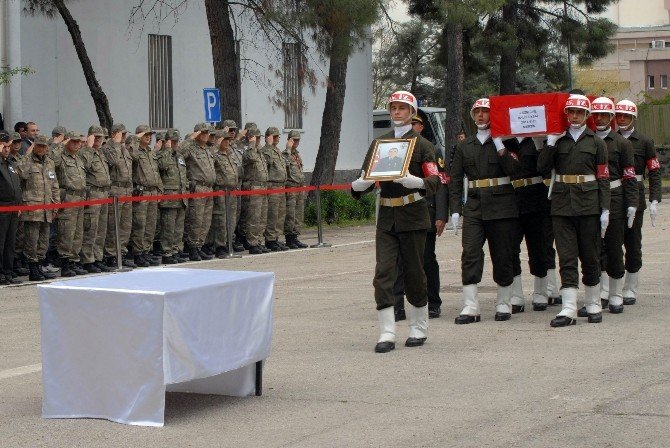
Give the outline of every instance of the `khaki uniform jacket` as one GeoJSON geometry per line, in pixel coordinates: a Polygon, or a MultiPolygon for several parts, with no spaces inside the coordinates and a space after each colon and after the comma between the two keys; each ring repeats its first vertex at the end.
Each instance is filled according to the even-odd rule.
{"type": "Polygon", "coordinates": [[[135,195],[142,195],[142,192],[147,189],[154,189],[163,190],[163,184],[158,169],[157,154],[149,147],[144,148],[140,147],[136,150],[132,150],[133,164],[133,182],[135,191],[135,195]]]}
{"type": "MultiPolygon", "coordinates": [[[[516,155],[519,161],[519,166],[517,172],[509,177],[513,180],[524,179],[538,177],[544,177],[537,169],[537,161],[539,154],[532,139],[530,138],[524,138],[520,143],[515,137],[504,141],[505,147],[516,155]]],[[[520,214],[529,214],[550,210],[550,202],[547,196],[548,192],[548,186],[541,182],[537,184],[515,188],[515,193],[520,214]]]]}
{"type": "Polygon", "coordinates": [[[133,158],[129,150],[125,145],[109,140],[102,148],[106,159],[110,168],[110,177],[112,185],[116,187],[128,188],[132,186],[133,164],[133,158]]]}
{"type": "Polygon", "coordinates": [[[286,185],[287,175],[287,161],[282,155],[281,151],[274,145],[267,145],[262,148],[261,152],[267,164],[268,176],[268,182],[283,184],[286,185]]]}
{"type": "MultiPolygon", "coordinates": [[[[39,157],[33,153],[23,157],[20,163],[15,168],[21,180],[22,196],[24,205],[54,204],[60,202],[60,191],[53,160],[47,156],[39,157]]],[[[23,212],[20,217],[22,221],[52,222],[53,217],[55,210],[38,210],[23,212]]]]}
{"type": "Polygon", "coordinates": [[[112,185],[111,184],[109,165],[105,156],[103,153],[102,148],[96,149],[88,147],[81,149],[78,154],[83,163],[86,173],[87,187],[108,188],[112,185]]]}
{"type": "Polygon", "coordinates": [[[627,179],[623,179],[625,168],[634,166],[634,160],[632,144],[625,138],[613,131],[609,131],[611,132],[603,139],[607,145],[610,182],[617,180],[622,180],[622,186],[610,190],[610,218],[625,218],[627,215],[627,207],[638,207],[639,200],[637,180],[633,177],[627,179]]]}
{"type": "Polygon", "coordinates": [[[303,171],[303,162],[297,149],[293,149],[289,150],[285,149],[282,154],[287,164],[287,175],[286,184],[290,187],[295,187],[304,186],[305,178],[303,171]]]}
{"type": "MultiPolygon", "coordinates": [[[[380,182],[381,198],[397,198],[416,193],[424,195],[433,195],[437,192],[440,180],[437,175],[424,176],[423,163],[436,163],[435,156],[436,152],[435,148],[428,140],[424,139],[416,132],[410,129],[402,138],[417,138],[409,166],[408,172],[417,177],[423,178],[425,189],[409,189],[398,183],[391,181],[380,182]]],[[[426,200],[422,200],[399,207],[380,206],[377,223],[377,227],[383,230],[390,231],[394,230],[398,232],[421,230],[429,230],[432,225],[426,200]]],[[[375,144],[374,140],[369,148],[361,169],[366,169],[373,155],[375,144]]],[[[374,185],[363,192],[352,191],[352,196],[357,199],[374,188],[374,185]]],[[[379,137],[380,139],[395,138],[394,133],[392,131],[379,137]]]]}
{"type": "Polygon", "coordinates": [[[77,153],[73,155],[65,150],[53,159],[60,188],[61,202],[73,202],[81,200],[86,194],[86,173],[83,161],[77,153]]]}
{"type": "Polygon", "coordinates": [[[246,148],[244,141],[233,140],[231,144],[231,157],[233,160],[237,169],[238,182],[241,183],[244,173],[243,159],[246,148]]]}
{"type": "Polygon", "coordinates": [[[190,185],[190,191],[194,193],[196,186],[212,187],[216,179],[216,175],[214,165],[214,161],[209,146],[200,147],[195,141],[189,141],[184,145],[180,145],[179,149],[186,163],[187,169],[187,174],[190,185]]]}
{"type": "Polygon", "coordinates": [[[243,159],[244,174],[243,175],[243,183],[245,184],[245,188],[257,186],[264,187],[266,186],[268,179],[268,169],[267,164],[261,152],[261,150],[254,147],[248,147],[245,151],[243,159]]]}
{"type": "MultiPolygon", "coordinates": [[[[558,140],[555,146],[545,146],[538,156],[538,170],[544,174],[549,174],[553,168],[558,175],[597,175],[597,165],[607,165],[608,160],[606,143],[587,128],[575,143],[569,132],[558,140]]],[[[572,216],[599,215],[603,209],[610,209],[610,194],[609,177],[601,177],[594,181],[572,184],[556,182],[553,187],[551,199],[551,214],[558,216],[572,216]]]]}
{"type": "Polygon", "coordinates": [[[515,176],[519,169],[519,163],[511,151],[505,151],[505,155],[499,155],[490,136],[482,145],[475,134],[457,145],[451,167],[451,183],[449,187],[451,213],[458,213],[465,217],[472,217],[484,220],[492,220],[518,217],[519,211],[513,186],[509,184],[483,188],[469,188],[466,204],[462,204],[464,176],[470,181],[515,176]]]}
{"type": "MultiPolygon", "coordinates": [[[[189,192],[189,185],[185,160],[177,150],[172,148],[163,148],[158,154],[157,162],[160,175],[163,186],[163,194],[183,194],[189,192]]],[[[182,208],[188,204],[188,198],[177,200],[162,201],[159,205],[162,208],[182,208]]]]}
{"type": "MultiPolygon", "coordinates": [[[[657,200],[660,203],[662,199],[662,183],[660,165],[656,169],[648,170],[648,163],[654,160],[658,161],[658,155],[654,143],[652,139],[634,130],[628,139],[631,143],[633,147],[636,174],[649,178],[649,201],[657,200]]],[[[639,196],[639,201],[638,212],[647,209],[645,194],[645,187],[644,182],[638,182],[639,196]]]]}
{"type": "Polygon", "coordinates": [[[218,150],[214,155],[214,163],[216,175],[215,186],[215,190],[236,189],[239,181],[238,174],[238,167],[236,164],[236,157],[233,153],[233,150],[231,146],[226,154],[218,150]]]}

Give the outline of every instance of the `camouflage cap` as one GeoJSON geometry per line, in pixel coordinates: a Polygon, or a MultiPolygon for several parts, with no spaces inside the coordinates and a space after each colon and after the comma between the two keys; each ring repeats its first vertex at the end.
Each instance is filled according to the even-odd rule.
{"type": "Polygon", "coordinates": [[[279,130],[277,127],[270,127],[266,129],[265,136],[278,136],[280,135],[279,130]]]}
{"type": "Polygon", "coordinates": [[[120,123],[117,123],[112,126],[111,131],[113,133],[121,132],[122,133],[127,132],[127,130],[124,124],[120,123]]]}
{"type": "Polygon", "coordinates": [[[251,129],[249,133],[250,133],[251,136],[260,137],[261,135],[261,133],[259,129],[257,128],[253,129],[251,129]]]}
{"type": "Polygon", "coordinates": [[[109,135],[108,131],[106,127],[102,127],[103,135],[104,137],[108,137],[109,135]]]}
{"type": "Polygon", "coordinates": [[[48,146],[49,144],[49,140],[47,136],[43,135],[39,135],[35,137],[33,142],[37,147],[37,145],[42,146],[48,146]]]}
{"type": "Polygon", "coordinates": [[[10,135],[10,139],[13,141],[20,141],[22,138],[20,134],[21,133],[16,132],[12,132],[10,135]]]}
{"type": "Polygon", "coordinates": [[[67,131],[65,127],[61,126],[56,126],[52,131],[52,137],[55,137],[61,135],[65,135],[67,131]]]}
{"type": "Polygon", "coordinates": [[[97,137],[104,137],[104,133],[102,127],[101,127],[97,125],[93,125],[89,127],[88,132],[88,136],[93,135],[97,137]]]}
{"type": "Polygon", "coordinates": [[[258,128],[257,127],[257,124],[254,122],[247,122],[244,127],[245,130],[254,129],[258,128]]]}
{"type": "Polygon", "coordinates": [[[157,132],[156,135],[156,140],[165,140],[166,138],[166,132],[157,132]]]}
{"type": "Polygon", "coordinates": [[[66,133],[65,138],[66,139],[73,141],[85,141],[86,137],[83,135],[75,131],[70,131],[66,133]]]}
{"type": "Polygon", "coordinates": [[[211,127],[209,124],[202,122],[201,123],[197,123],[194,127],[194,132],[207,132],[207,133],[211,132],[211,127]]]}
{"type": "Polygon", "coordinates": [[[235,121],[233,120],[225,120],[223,123],[223,127],[228,127],[230,131],[232,129],[237,129],[237,125],[235,121]]]}
{"type": "Polygon", "coordinates": [[[155,133],[151,128],[149,125],[143,124],[141,124],[136,127],[135,134],[145,133],[151,133],[151,134],[155,133]]]}
{"type": "Polygon", "coordinates": [[[179,140],[180,138],[180,134],[178,130],[176,129],[169,129],[166,133],[166,138],[169,140],[179,140]]]}
{"type": "Polygon", "coordinates": [[[214,135],[216,139],[223,138],[221,137],[226,138],[228,134],[221,129],[213,132],[212,135],[214,135]]]}
{"type": "Polygon", "coordinates": [[[0,131],[0,142],[5,143],[9,142],[10,140],[10,134],[5,131],[0,131]]]}
{"type": "Polygon", "coordinates": [[[293,130],[289,132],[288,137],[290,139],[298,140],[301,138],[301,134],[300,132],[296,130],[293,130]]]}
{"type": "Polygon", "coordinates": [[[139,148],[139,139],[136,135],[132,134],[128,135],[124,143],[134,149],[135,149],[139,148]]]}

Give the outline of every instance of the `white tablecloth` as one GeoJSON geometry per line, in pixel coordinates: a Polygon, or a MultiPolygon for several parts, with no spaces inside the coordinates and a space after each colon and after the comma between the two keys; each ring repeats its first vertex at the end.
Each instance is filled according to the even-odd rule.
{"type": "Polygon", "coordinates": [[[271,343],[274,273],[267,273],[188,269],[156,268],[52,283],[38,286],[41,317],[42,363],[44,393],[42,415],[46,418],[102,418],[121,423],[152,426],[163,426],[166,390],[241,396],[252,395],[255,390],[255,363],[268,358],[271,343]]]}

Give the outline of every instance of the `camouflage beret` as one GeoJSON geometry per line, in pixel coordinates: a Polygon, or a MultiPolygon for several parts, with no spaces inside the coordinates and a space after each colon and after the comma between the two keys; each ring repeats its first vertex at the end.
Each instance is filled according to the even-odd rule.
{"type": "Polygon", "coordinates": [[[139,139],[136,135],[130,134],[132,135],[128,135],[124,143],[134,149],[140,148],[139,147],[139,139]]]}
{"type": "Polygon", "coordinates": [[[197,123],[194,127],[194,132],[211,132],[211,128],[209,124],[202,122],[201,123],[197,123]]]}
{"type": "Polygon", "coordinates": [[[301,134],[300,132],[296,130],[293,130],[289,132],[288,137],[290,139],[298,140],[301,138],[301,134]]]}
{"type": "Polygon", "coordinates": [[[65,127],[61,126],[56,126],[52,131],[52,137],[55,137],[61,135],[65,135],[67,131],[65,127]]]}
{"type": "Polygon", "coordinates": [[[113,133],[121,132],[122,133],[127,132],[127,130],[124,124],[120,123],[117,123],[112,126],[111,131],[113,133]]]}
{"type": "Polygon", "coordinates": [[[270,135],[274,136],[278,136],[280,135],[279,130],[277,127],[270,127],[266,129],[265,136],[270,136],[270,135]]]}
{"type": "Polygon", "coordinates": [[[47,136],[43,135],[39,135],[35,137],[34,141],[34,145],[44,146],[48,146],[49,142],[49,140],[47,136]]]}
{"type": "Polygon", "coordinates": [[[248,130],[251,129],[255,129],[257,128],[257,124],[253,122],[247,122],[244,127],[244,129],[248,130]]]}
{"type": "Polygon", "coordinates": [[[85,141],[87,139],[83,135],[75,131],[70,131],[66,133],[65,138],[70,140],[77,141],[77,140],[81,141],[85,141]]]}
{"type": "Polygon", "coordinates": [[[153,134],[154,132],[149,125],[143,124],[141,124],[136,127],[135,134],[146,133],[151,133],[153,134]]]}
{"type": "Polygon", "coordinates": [[[16,132],[12,132],[10,135],[10,140],[14,141],[18,141],[22,140],[20,133],[16,132]]]}
{"type": "Polygon", "coordinates": [[[164,132],[157,132],[156,135],[156,140],[165,140],[166,133],[164,132]]]}
{"type": "Polygon", "coordinates": [[[227,127],[230,129],[237,129],[237,125],[235,121],[233,120],[225,120],[223,123],[223,127],[227,127]]]}
{"type": "Polygon", "coordinates": [[[166,138],[169,140],[179,140],[180,138],[180,134],[178,130],[176,129],[169,129],[166,133],[166,138]]]}
{"type": "Polygon", "coordinates": [[[89,127],[88,131],[88,135],[93,135],[97,137],[100,136],[100,137],[104,137],[104,133],[102,127],[95,125],[93,125],[89,127]]]}

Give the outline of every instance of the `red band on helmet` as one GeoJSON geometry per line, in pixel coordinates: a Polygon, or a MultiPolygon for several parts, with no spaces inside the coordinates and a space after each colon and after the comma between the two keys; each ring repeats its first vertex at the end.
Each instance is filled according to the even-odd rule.
{"type": "Polygon", "coordinates": [[[652,171],[660,169],[661,167],[660,163],[657,157],[652,157],[654,158],[647,159],[646,163],[648,171],[652,171]]]}
{"type": "Polygon", "coordinates": [[[598,179],[609,179],[610,174],[609,173],[609,168],[607,163],[603,164],[597,164],[596,166],[597,170],[596,177],[598,179]]]}
{"type": "Polygon", "coordinates": [[[425,162],[422,164],[422,168],[424,176],[425,177],[436,175],[439,175],[438,165],[434,162],[425,162]]]}
{"type": "Polygon", "coordinates": [[[628,166],[630,167],[625,167],[623,170],[623,176],[622,176],[624,180],[633,179],[635,179],[636,175],[635,169],[634,166],[628,166]]]}
{"type": "Polygon", "coordinates": [[[449,184],[451,180],[450,176],[443,172],[439,172],[438,175],[442,184],[449,184]]]}
{"type": "Polygon", "coordinates": [[[393,93],[390,98],[388,102],[399,101],[407,101],[414,102],[415,100],[414,96],[410,94],[404,93],[393,93]]]}

